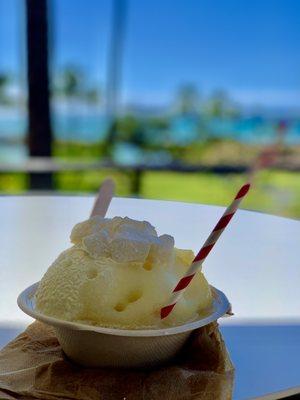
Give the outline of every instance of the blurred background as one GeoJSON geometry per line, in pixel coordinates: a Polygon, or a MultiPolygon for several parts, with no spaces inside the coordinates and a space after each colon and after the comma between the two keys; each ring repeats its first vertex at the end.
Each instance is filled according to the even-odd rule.
{"type": "Polygon", "coordinates": [[[261,149],[274,143],[280,143],[281,154],[274,166],[259,173],[253,194],[244,203],[243,207],[295,218],[300,218],[300,94],[300,3],[296,0],[214,0],[163,0],[75,0],[0,0],[0,194],[13,194],[29,192],[84,193],[94,192],[107,175],[116,179],[118,195],[199,202],[224,205],[230,201],[234,192],[245,179],[247,170],[261,149]]]}

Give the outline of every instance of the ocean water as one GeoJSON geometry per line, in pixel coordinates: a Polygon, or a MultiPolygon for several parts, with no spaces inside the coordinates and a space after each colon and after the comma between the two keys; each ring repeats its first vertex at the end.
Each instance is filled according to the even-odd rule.
{"type": "MultiPolygon", "coordinates": [[[[57,139],[69,141],[99,142],[104,139],[108,125],[108,119],[101,115],[71,115],[59,114],[52,117],[52,125],[54,134],[57,139]]],[[[8,116],[0,116],[0,139],[21,139],[25,137],[27,128],[27,118],[23,115],[12,115],[8,116]]]]}
{"type": "MultiPolygon", "coordinates": [[[[203,119],[192,116],[176,116],[170,119],[170,128],[166,130],[156,129],[146,129],[143,132],[143,137],[146,142],[160,144],[168,142],[180,145],[190,144],[196,141],[201,141],[211,138],[226,138],[249,143],[272,143],[276,138],[278,121],[258,117],[234,119],[203,119]]],[[[103,115],[98,114],[78,115],[54,114],[52,122],[54,134],[57,139],[68,141],[75,141],[91,143],[105,140],[110,121],[103,115]]],[[[0,139],[18,140],[25,137],[27,122],[25,115],[0,115],[0,139]]],[[[286,143],[291,144],[300,144],[300,119],[289,121],[285,136],[286,143]]]]}

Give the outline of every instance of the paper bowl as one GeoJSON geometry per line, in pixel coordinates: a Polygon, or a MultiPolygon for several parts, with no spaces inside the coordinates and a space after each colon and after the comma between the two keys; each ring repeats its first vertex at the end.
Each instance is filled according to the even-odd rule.
{"type": "Polygon", "coordinates": [[[212,313],[206,317],[179,326],[152,330],[125,330],[91,326],[82,324],[65,321],[44,315],[36,311],[35,306],[35,294],[39,281],[26,289],[19,295],[17,302],[22,311],[34,318],[47,324],[54,327],[58,340],[65,353],[71,360],[84,366],[93,367],[148,367],[163,363],[170,359],[181,349],[193,330],[204,326],[212,322],[225,315],[230,309],[230,304],[224,293],[217,289],[211,286],[213,297],[213,306],[212,313]]]}

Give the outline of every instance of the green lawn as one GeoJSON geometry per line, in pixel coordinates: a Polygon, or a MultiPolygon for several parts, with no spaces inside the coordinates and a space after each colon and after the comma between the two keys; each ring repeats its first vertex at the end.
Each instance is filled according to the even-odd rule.
{"type": "MultiPolygon", "coordinates": [[[[237,190],[244,182],[243,176],[239,175],[218,176],[220,175],[202,173],[198,174],[157,173],[149,172],[145,176],[142,188],[142,197],[150,198],[167,199],[221,205],[225,205],[229,203],[237,190]]],[[[251,191],[243,203],[243,208],[261,211],[286,216],[300,218],[300,177],[298,173],[284,172],[264,171],[259,174],[251,191]]]]}
{"type": "MultiPolygon", "coordinates": [[[[145,198],[174,200],[221,205],[228,204],[237,190],[244,181],[244,177],[240,175],[230,175],[222,176],[214,174],[204,173],[147,172],[143,175],[140,196],[145,198]]],[[[291,172],[264,171],[258,175],[253,188],[243,203],[243,208],[246,208],[289,217],[300,218],[300,174],[291,172]]],[[[114,178],[117,184],[117,196],[131,196],[131,176],[127,173],[112,171],[90,171],[78,173],[67,172],[55,174],[55,187],[58,192],[80,193],[95,192],[105,177],[109,176],[114,178]]],[[[25,174],[2,174],[0,178],[0,191],[7,194],[24,193],[28,187],[28,180],[25,174]]]]}
{"type": "MultiPolygon", "coordinates": [[[[244,182],[245,178],[241,175],[229,175],[223,176],[206,173],[184,173],[162,172],[146,172],[143,176],[140,196],[145,198],[174,200],[221,205],[228,204],[237,190],[244,182]]],[[[297,218],[300,218],[300,174],[291,172],[264,171],[259,174],[251,191],[243,203],[244,208],[297,218]]],[[[127,173],[105,172],[64,173],[57,175],[57,190],[78,191],[96,191],[103,179],[107,176],[113,177],[117,184],[117,195],[122,196],[130,196],[130,177],[127,173]]]]}

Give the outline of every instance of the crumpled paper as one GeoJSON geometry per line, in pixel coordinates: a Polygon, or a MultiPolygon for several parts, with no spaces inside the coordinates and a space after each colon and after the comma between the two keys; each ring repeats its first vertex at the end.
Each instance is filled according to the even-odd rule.
{"type": "Polygon", "coordinates": [[[232,393],[234,374],[234,370],[216,322],[195,331],[181,353],[167,365],[150,370],[102,369],[84,368],[74,364],[66,358],[55,336],[54,329],[40,322],[34,322],[27,329],[0,351],[0,398],[8,400],[20,399],[25,400],[39,399],[48,400],[60,399],[85,400],[168,400],[225,400],[232,398],[232,393]]]}

